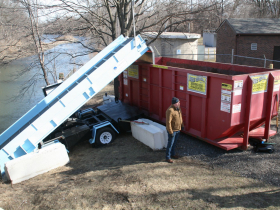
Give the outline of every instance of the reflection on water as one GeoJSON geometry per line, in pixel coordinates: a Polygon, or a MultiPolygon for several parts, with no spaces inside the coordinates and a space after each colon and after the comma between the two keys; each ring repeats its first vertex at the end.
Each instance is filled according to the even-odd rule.
{"type": "MultiPolygon", "coordinates": [[[[14,74],[18,73],[24,70],[29,69],[33,65],[37,58],[36,56],[32,56],[26,58],[15,61],[5,66],[0,66],[0,134],[21,117],[36,104],[43,99],[44,95],[43,94],[42,87],[46,85],[42,77],[41,70],[37,67],[33,68],[22,76],[12,80],[14,74]],[[11,101],[11,98],[18,95],[24,84],[32,82],[28,81],[36,74],[40,76],[35,78],[34,87],[27,92],[24,96],[15,101],[11,101]]],[[[48,78],[51,84],[54,80],[53,79],[52,72],[56,74],[57,78],[60,72],[63,72],[65,76],[66,74],[74,68],[78,69],[81,67],[75,64],[84,64],[89,60],[89,56],[79,56],[73,59],[71,55],[76,55],[80,54],[86,50],[79,44],[76,43],[72,44],[66,44],[60,45],[46,52],[46,63],[50,63],[47,65],[48,73],[48,78]]],[[[55,37],[47,35],[51,38],[55,37]]],[[[79,39],[83,41],[80,37],[79,39]]]]}

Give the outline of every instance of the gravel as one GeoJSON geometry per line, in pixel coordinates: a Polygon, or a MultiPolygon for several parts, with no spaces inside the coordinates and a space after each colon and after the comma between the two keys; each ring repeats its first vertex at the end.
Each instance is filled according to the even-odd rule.
{"type": "Polygon", "coordinates": [[[226,151],[210,144],[185,134],[181,133],[177,145],[176,153],[181,156],[187,156],[193,159],[202,161],[207,163],[214,168],[219,167],[231,170],[242,176],[249,178],[257,179],[269,184],[277,186],[280,186],[280,134],[270,138],[268,142],[275,143],[274,148],[274,153],[255,152],[252,146],[249,147],[247,151],[244,151],[237,149],[226,151]]]}

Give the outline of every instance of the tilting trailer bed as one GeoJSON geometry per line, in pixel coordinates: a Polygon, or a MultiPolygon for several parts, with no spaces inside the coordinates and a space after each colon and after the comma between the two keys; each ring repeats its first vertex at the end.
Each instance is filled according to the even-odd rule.
{"type": "Polygon", "coordinates": [[[104,49],[83,66],[69,78],[60,85],[5,131],[0,136],[0,160],[1,174],[4,175],[4,166],[6,162],[32,152],[37,148],[38,144],[42,141],[62,124],[88,101],[123,71],[144,54],[148,49],[147,45],[140,35],[133,38],[125,37],[121,35],[104,49]]]}
{"type": "Polygon", "coordinates": [[[115,139],[117,134],[121,132],[129,132],[131,128],[130,127],[130,123],[126,123],[134,120],[143,117],[143,113],[139,109],[138,107],[132,106],[125,104],[120,101],[118,101],[105,104],[100,106],[95,109],[90,108],[83,110],[79,110],[72,116],[63,123],[54,131],[40,143],[39,148],[51,142],[55,142],[59,141],[65,145],[68,150],[75,146],[79,142],[85,140],[89,140],[89,143],[95,146],[105,145],[111,143],[115,139]]]}

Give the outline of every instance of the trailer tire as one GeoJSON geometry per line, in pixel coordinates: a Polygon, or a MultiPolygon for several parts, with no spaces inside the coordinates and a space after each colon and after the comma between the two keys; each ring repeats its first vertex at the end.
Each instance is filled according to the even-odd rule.
{"type": "Polygon", "coordinates": [[[97,145],[105,145],[109,144],[116,138],[116,134],[114,130],[112,128],[108,127],[104,127],[99,130],[97,130],[96,141],[95,141],[97,145]]]}

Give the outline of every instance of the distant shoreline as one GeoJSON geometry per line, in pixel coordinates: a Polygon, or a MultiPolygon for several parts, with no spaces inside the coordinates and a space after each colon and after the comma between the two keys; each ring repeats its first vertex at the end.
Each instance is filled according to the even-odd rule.
{"type": "MultiPolygon", "coordinates": [[[[23,46],[25,45],[21,43],[23,42],[18,41],[18,42],[14,44],[10,44],[10,46],[3,50],[2,48],[2,52],[0,54],[0,64],[7,64],[15,60],[20,59],[34,55],[38,54],[37,53],[29,49],[30,50],[26,50],[24,49],[29,47],[27,46],[23,46]]],[[[57,38],[56,41],[48,43],[44,43],[42,44],[43,50],[44,52],[53,48],[59,45],[63,44],[74,43],[78,41],[74,36],[70,35],[65,35],[67,36],[62,36],[57,38]]]]}

